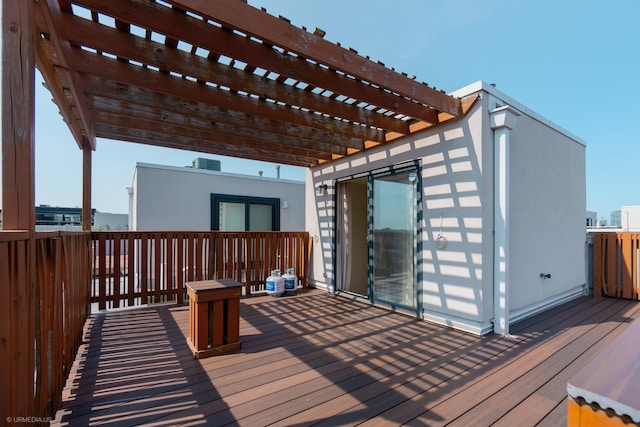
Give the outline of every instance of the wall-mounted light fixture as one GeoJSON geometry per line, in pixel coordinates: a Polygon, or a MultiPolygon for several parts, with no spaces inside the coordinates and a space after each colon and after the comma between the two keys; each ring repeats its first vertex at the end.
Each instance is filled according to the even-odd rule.
{"type": "Polygon", "coordinates": [[[327,193],[328,185],[326,184],[321,184],[317,186],[316,193],[318,195],[322,195],[327,193]]]}

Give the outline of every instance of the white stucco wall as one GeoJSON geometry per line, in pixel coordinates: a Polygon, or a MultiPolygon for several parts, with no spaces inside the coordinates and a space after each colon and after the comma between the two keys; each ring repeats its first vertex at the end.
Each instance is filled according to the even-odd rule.
{"type": "Polygon", "coordinates": [[[420,158],[422,169],[422,276],[421,287],[423,315],[425,319],[477,333],[486,333],[492,329],[494,280],[493,275],[494,180],[493,157],[494,132],[490,125],[488,112],[498,105],[510,105],[522,115],[511,134],[510,219],[510,311],[518,319],[578,294],[585,280],[585,147],[582,141],[482,81],[453,93],[458,97],[480,92],[481,98],[464,118],[444,123],[438,126],[308,171],[306,195],[307,229],[315,240],[310,277],[320,288],[335,289],[335,187],[337,179],[420,158]],[[440,232],[447,238],[447,248],[437,249],[435,239],[440,232]],[[318,195],[314,190],[322,182],[328,185],[327,194],[318,195]],[[539,279],[542,272],[552,274],[551,279],[539,279]]]}
{"type": "Polygon", "coordinates": [[[621,229],[626,230],[636,231],[640,230],[640,206],[621,206],[621,229]]]}
{"type": "Polygon", "coordinates": [[[132,226],[134,230],[179,230],[196,231],[211,230],[211,193],[232,195],[280,198],[280,225],[282,231],[299,231],[304,229],[304,182],[236,174],[205,170],[138,163],[134,175],[131,213],[133,214],[132,226]]]}
{"type": "Polygon", "coordinates": [[[335,286],[334,257],[334,206],[335,180],[368,171],[417,159],[421,161],[423,219],[422,224],[422,278],[421,289],[424,317],[429,320],[451,324],[478,332],[482,325],[488,325],[492,314],[490,302],[483,296],[491,290],[490,283],[485,287],[485,278],[491,277],[492,246],[482,243],[491,238],[492,210],[492,197],[491,176],[485,177],[486,171],[492,171],[491,147],[483,145],[486,131],[483,125],[482,102],[478,102],[464,119],[451,121],[436,127],[344,159],[311,169],[307,174],[307,229],[314,238],[313,259],[310,276],[319,286],[331,289],[335,286]],[[448,241],[446,249],[437,249],[436,238],[441,231],[448,241]],[[318,195],[312,190],[323,182],[330,186],[326,195],[318,195]]]}
{"type": "Polygon", "coordinates": [[[573,141],[530,116],[522,115],[511,133],[511,174],[510,178],[511,192],[510,287],[511,291],[510,308],[514,317],[550,300],[554,301],[564,294],[569,298],[582,293],[582,285],[586,283],[585,248],[586,237],[585,226],[586,191],[585,147],[580,143],[573,141]],[[551,278],[540,278],[541,274],[550,274],[551,278]]]}

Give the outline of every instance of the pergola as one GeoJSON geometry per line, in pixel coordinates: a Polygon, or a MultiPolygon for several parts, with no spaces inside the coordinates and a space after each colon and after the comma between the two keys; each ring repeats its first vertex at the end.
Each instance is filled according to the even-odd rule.
{"type": "Polygon", "coordinates": [[[41,0],[34,3],[33,16],[36,33],[31,42],[35,62],[76,142],[85,153],[85,207],[90,208],[90,151],[95,150],[97,137],[308,167],[335,160],[462,115],[470,102],[455,98],[339,44],[326,41],[322,30],[296,27],[283,17],[275,17],[240,0],[150,0],[133,2],[125,0],[41,0]]]}
{"type": "MultiPolygon", "coordinates": [[[[69,365],[79,345],[88,305],[80,306],[71,286],[53,289],[67,270],[78,273],[68,281],[78,284],[84,298],[91,266],[89,233],[77,233],[80,239],[68,238],[69,251],[64,252],[60,243],[35,234],[35,67],[40,71],[58,109],[83,155],[83,230],[91,230],[91,157],[99,137],[185,150],[273,162],[311,168],[385,144],[466,114],[478,95],[460,100],[344,46],[325,40],[323,30],[302,28],[239,0],[0,0],[0,20],[2,24],[1,73],[2,117],[2,229],[0,233],[0,418],[9,422],[15,417],[27,417],[32,424],[47,422],[36,418],[56,407],[69,365]],[[63,319],[58,302],[63,300],[74,312],[63,319]]],[[[572,400],[570,416],[577,410],[572,400]]]]}

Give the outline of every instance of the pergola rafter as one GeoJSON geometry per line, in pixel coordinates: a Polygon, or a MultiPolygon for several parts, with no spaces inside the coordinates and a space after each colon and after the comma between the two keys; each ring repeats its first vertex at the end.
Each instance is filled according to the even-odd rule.
{"type": "Polygon", "coordinates": [[[74,137],[83,148],[88,140],[93,148],[97,137],[111,138],[309,167],[364,150],[464,114],[463,103],[459,100],[325,39],[322,30],[308,31],[238,0],[127,1],[123,0],[47,0],[40,3],[36,20],[39,31],[38,65],[74,137]]]}

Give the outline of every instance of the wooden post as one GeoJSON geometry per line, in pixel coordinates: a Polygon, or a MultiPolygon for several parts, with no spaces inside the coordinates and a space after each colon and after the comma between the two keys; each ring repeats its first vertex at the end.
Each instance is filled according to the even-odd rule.
{"type": "Polygon", "coordinates": [[[89,143],[84,136],[83,139],[83,193],[82,216],[82,231],[91,231],[92,223],[91,195],[92,177],[92,151],[89,143]]]}
{"type": "Polygon", "coordinates": [[[2,8],[2,176],[2,227],[6,230],[35,230],[35,155],[34,123],[35,119],[35,50],[34,46],[35,8],[33,1],[20,2],[1,0],[2,8]]]}
{"type": "MultiPolygon", "coordinates": [[[[3,317],[4,327],[0,328],[0,387],[10,393],[0,393],[0,420],[9,424],[16,417],[37,417],[34,395],[34,352],[36,308],[35,301],[35,285],[36,275],[34,230],[35,222],[34,124],[35,120],[35,1],[0,0],[0,19],[2,30],[0,85],[2,104],[0,123],[2,130],[2,229],[7,230],[27,230],[27,239],[14,247],[15,258],[10,263],[14,273],[10,280],[0,283],[0,298],[4,303],[3,317]]],[[[0,266],[5,271],[8,266],[0,266]]]]}

